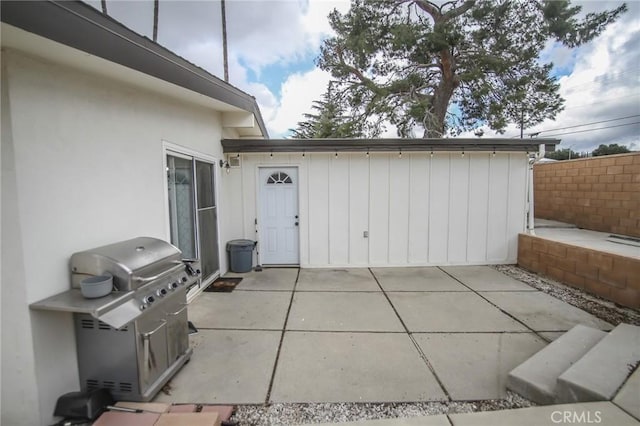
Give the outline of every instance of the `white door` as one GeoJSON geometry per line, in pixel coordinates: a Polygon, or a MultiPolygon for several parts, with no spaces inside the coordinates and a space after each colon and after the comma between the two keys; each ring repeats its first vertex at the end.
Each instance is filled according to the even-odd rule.
{"type": "Polygon", "coordinates": [[[299,265],[299,238],[298,193],[297,168],[292,167],[259,168],[259,209],[258,228],[260,232],[258,236],[258,247],[261,263],[267,265],[299,265]]]}

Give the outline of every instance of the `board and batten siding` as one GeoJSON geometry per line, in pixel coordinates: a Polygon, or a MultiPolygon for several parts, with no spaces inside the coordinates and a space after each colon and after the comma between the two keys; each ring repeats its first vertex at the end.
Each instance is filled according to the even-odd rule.
{"type": "Polygon", "coordinates": [[[257,175],[259,167],[295,166],[299,167],[300,266],[307,267],[417,266],[515,263],[517,259],[517,235],[525,230],[527,178],[527,156],[523,153],[475,153],[436,152],[432,157],[429,152],[395,153],[341,153],[337,156],[333,153],[305,153],[241,154],[241,167],[230,170],[229,184],[241,190],[242,196],[233,204],[243,215],[237,215],[234,228],[243,233],[244,238],[256,239],[257,199],[257,175]]]}

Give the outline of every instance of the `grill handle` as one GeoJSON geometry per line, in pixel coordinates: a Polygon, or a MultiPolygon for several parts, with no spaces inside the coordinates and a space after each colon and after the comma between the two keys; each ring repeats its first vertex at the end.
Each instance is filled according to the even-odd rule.
{"type": "Polygon", "coordinates": [[[167,275],[177,271],[184,268],[184,263],[180,262],[172,267],[156,275],[148,277],[134,276],[133,279],[134,281],[142,283],[146,283],[157,280],[167,275]]]}
{"type": "Polygon", "coordinates": [[[165,326],[167,322],[166,320],[162,319],[160,325],[151,331],[150,332],[142,333],[143,345],[143,382],[147,383],[149,374],[151,367],[156,367],[151,365],[152,363],[155,364],[155,359],[151,360],[150,342],[151,336],[165,326]]]}
{"type": "Polygon", "coordinates": [[[171,316],[176,316],[180,314],[186,309],[188,304],[186,303],[181,303],[180,306],[183,306],[177,311],[173,312],[169,312],[168,315],[171,316]]]}

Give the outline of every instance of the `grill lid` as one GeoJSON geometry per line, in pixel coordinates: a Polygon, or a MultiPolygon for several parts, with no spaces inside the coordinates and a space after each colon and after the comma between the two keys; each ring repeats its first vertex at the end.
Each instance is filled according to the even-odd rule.
{"type": "Polygon", "coordinates": [[[150,237],[140,237],[119,242],[76,253],[71,256],[70,263],[72,287],[78,288],[82,279],[88,276],[110,273],[114,278],[114,284],[119,290],[124,291],[134,290],[141,285],[150,281],[157,275],[164,272],[168,269],[181,265],[181,251],[166,241],[150,237]]]}

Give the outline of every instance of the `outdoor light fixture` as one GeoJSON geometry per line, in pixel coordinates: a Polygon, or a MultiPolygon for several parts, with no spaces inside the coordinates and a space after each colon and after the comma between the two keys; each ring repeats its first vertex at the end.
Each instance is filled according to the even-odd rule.
{"type": "Polygon", "coordinates": [[[271,152],[270,155],[271,159],[273,156],[273,152],[271,152]]]}
{"type": "Polygon", "coordinates": [[[400,148],[399,150],[399,157],[401,160],[402,156],[402,152],[400,148]]]}
{"type": "Polygon", "coordinates": [[[432,159],[434,155],[433,149],[431,149],[430,156],[432,159]]]}
{"type": "Polygon", "coordinates": [[[230,173],[230,166],[229,162],[221,159],[219,162],[219,164],[221,168],[225,168],[226,173],[230,173]]]}
{"type": "Polygon", "coordinates": [[[462,150],[461,157],[464,158],[465,154],[464,149],[463,147],[462,150]]]}
{"type": "Polygon", "coordinates": [[[494,146],[492,156],[495,157],[496,153],[495,148],[494,146]]]}
{"type": "Polygon", "coordinates": [[[368,159],[370,154],[369,153],[369,148],[367,148],[366,156],[368,159]]]}
{"type": "Polygon", "coordinates": [[[305,155],[305,151],[303,151],[302,156],[304,159],[305,155]]]}
{"type": "Polygon", "coordinates": [[[338,152],[336,150],[335,154],[335,158],[339,157],[338,156],[338,152]]]}

